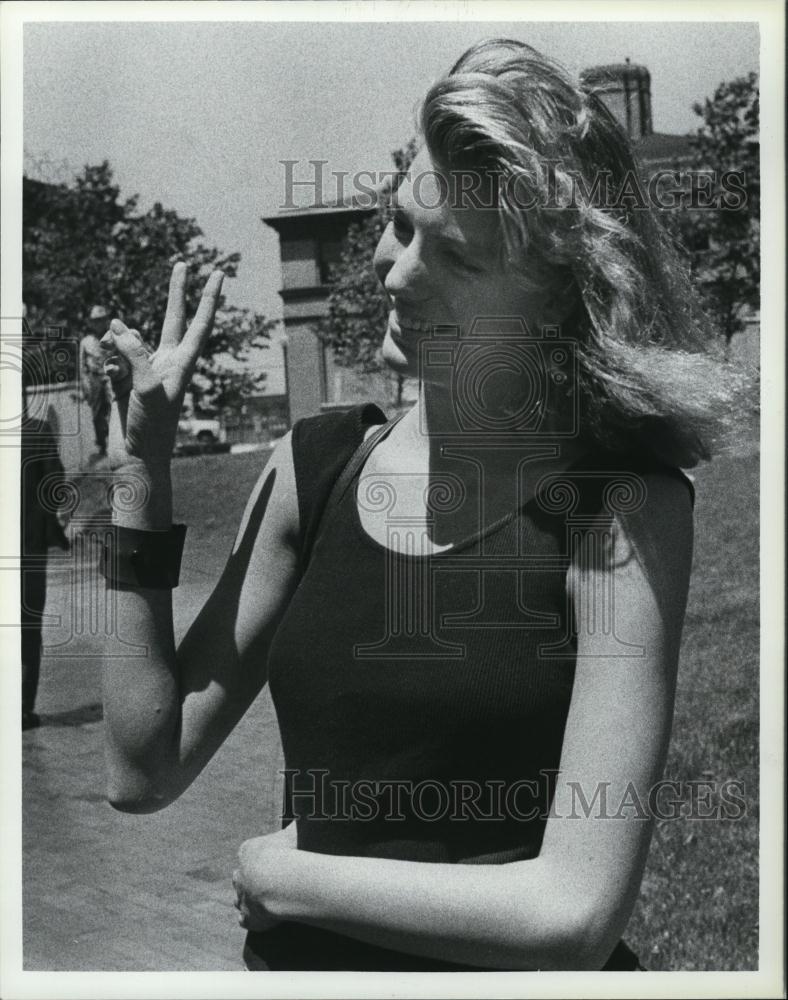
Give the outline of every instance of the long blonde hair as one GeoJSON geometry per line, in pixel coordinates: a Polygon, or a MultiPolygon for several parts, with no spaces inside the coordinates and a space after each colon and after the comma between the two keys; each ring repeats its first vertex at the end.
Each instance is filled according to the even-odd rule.
{"type": "Polygon", "coordinates": [[[600,177],[611,181],[614,190],[639,173],[628,137],[599,98],[572,82],[565,69],[522,42],[497,38],[475,44],[428,92],[421,110],[421,130],[434,161],[448,170],[477,170],[497,177],[497,204],[505,259],[531,287],[570,304],[562,322],[577,343],[581,432],[597,446],[616,452],[645,451],[670,464],[689,467],[709,457],[731,414],[731,403],[746,379],[708,350],[715,340],[689,281],[688,271],[651,207],[634,199],[616,203],[598,197],[600,177]]]}

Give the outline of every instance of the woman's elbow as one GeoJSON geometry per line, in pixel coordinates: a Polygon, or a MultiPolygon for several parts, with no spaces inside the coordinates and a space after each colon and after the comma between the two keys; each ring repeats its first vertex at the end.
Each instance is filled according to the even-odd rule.
{"type": "Polygon", "coordinates": [[[107,797],[110,805],[117,811],[129,814],[141,815],[154,813],[159,811],[169,804],[169,800],[160,799],[153,797],[140,799],[120,794],[109,792],[107,797]]]}
{"type": "MultiPolygon", "coordinates": [[[[555,933],[550,935],[539,964],[539,968],[546,971],[598,971],[602,969],[610,957],[621,935],[623,928],[618,920],[612,917],[607,906],[581,906],[578,897],[568,900],[559,920],[555,924],[555,933]]],[[[533,968],[533,956],[531,956],[530,968],[533,968]]],[[[525,968],[529,966],[526,958],[525,968]]]]}
{"type": "Polygon", "coordinates": [[[613,952],[623,932],[625,924],[604,905],[584,907],[579,907],[558,950],[561,964],[555,968],[566,971],[601,971],[613,952]]]}
{"type": "Polygon", "coordinates": [[[158,788],[150,782],[137,776],[120,775],[109,773],[106,788],[107,799],[111,807],[120,812],[132,814],[148,814],[160,811],[172,802],[177,797],[164,789],[158,788]]]}

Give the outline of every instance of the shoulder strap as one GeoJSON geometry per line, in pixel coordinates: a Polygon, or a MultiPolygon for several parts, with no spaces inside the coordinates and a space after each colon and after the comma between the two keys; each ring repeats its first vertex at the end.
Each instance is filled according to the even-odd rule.
{"type": "Polygon", "coordinates": [[[303,550],[304,570],[316,544],[345,494],[367,459],[378,443],[387,436],[404,414],[400,414],[394,420],[380,425],[377,429],[364,439],[353,454],[337,479],[329,495],[320,518],[312,521],[310,525],[311,530],[304,538],[303,550]]]}
{"type": "Polygon", "coordinates": [[[309,557],[307,546],[313,542],[329,496],[337,479],[372,425],[386,424],[386,414],[374,404],[363,404],[344,411],[330,411],[303,418],[294,423],[292,433],[292,447],[299,515],[299,541],[300,563],[305,567],[309,557]]]}

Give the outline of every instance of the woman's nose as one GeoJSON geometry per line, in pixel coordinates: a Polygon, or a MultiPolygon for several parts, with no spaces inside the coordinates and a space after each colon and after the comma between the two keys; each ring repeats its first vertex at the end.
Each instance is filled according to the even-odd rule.
{"type": "Polygon", "coordinates": [[[413,236],[407,245],[403,245],[391,232],[389,227],[384,233],[379,243],[374,256],[374,265],[377,276],[388,294],[393,297],[416,296],[423,292],[426,276],[426,271],[417,239],[413,236]]]}

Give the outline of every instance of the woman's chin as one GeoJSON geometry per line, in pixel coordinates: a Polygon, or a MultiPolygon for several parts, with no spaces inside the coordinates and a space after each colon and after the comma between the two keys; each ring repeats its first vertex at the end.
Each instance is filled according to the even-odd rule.
{"type": "Polygon", "coordinates": [[[399,374],[411,374],[410,370],[412,361],[399,346],[392,337],[391,333],[387,330],[381,349],[381,356],[386,365],[395,372],[399,374]]]}

